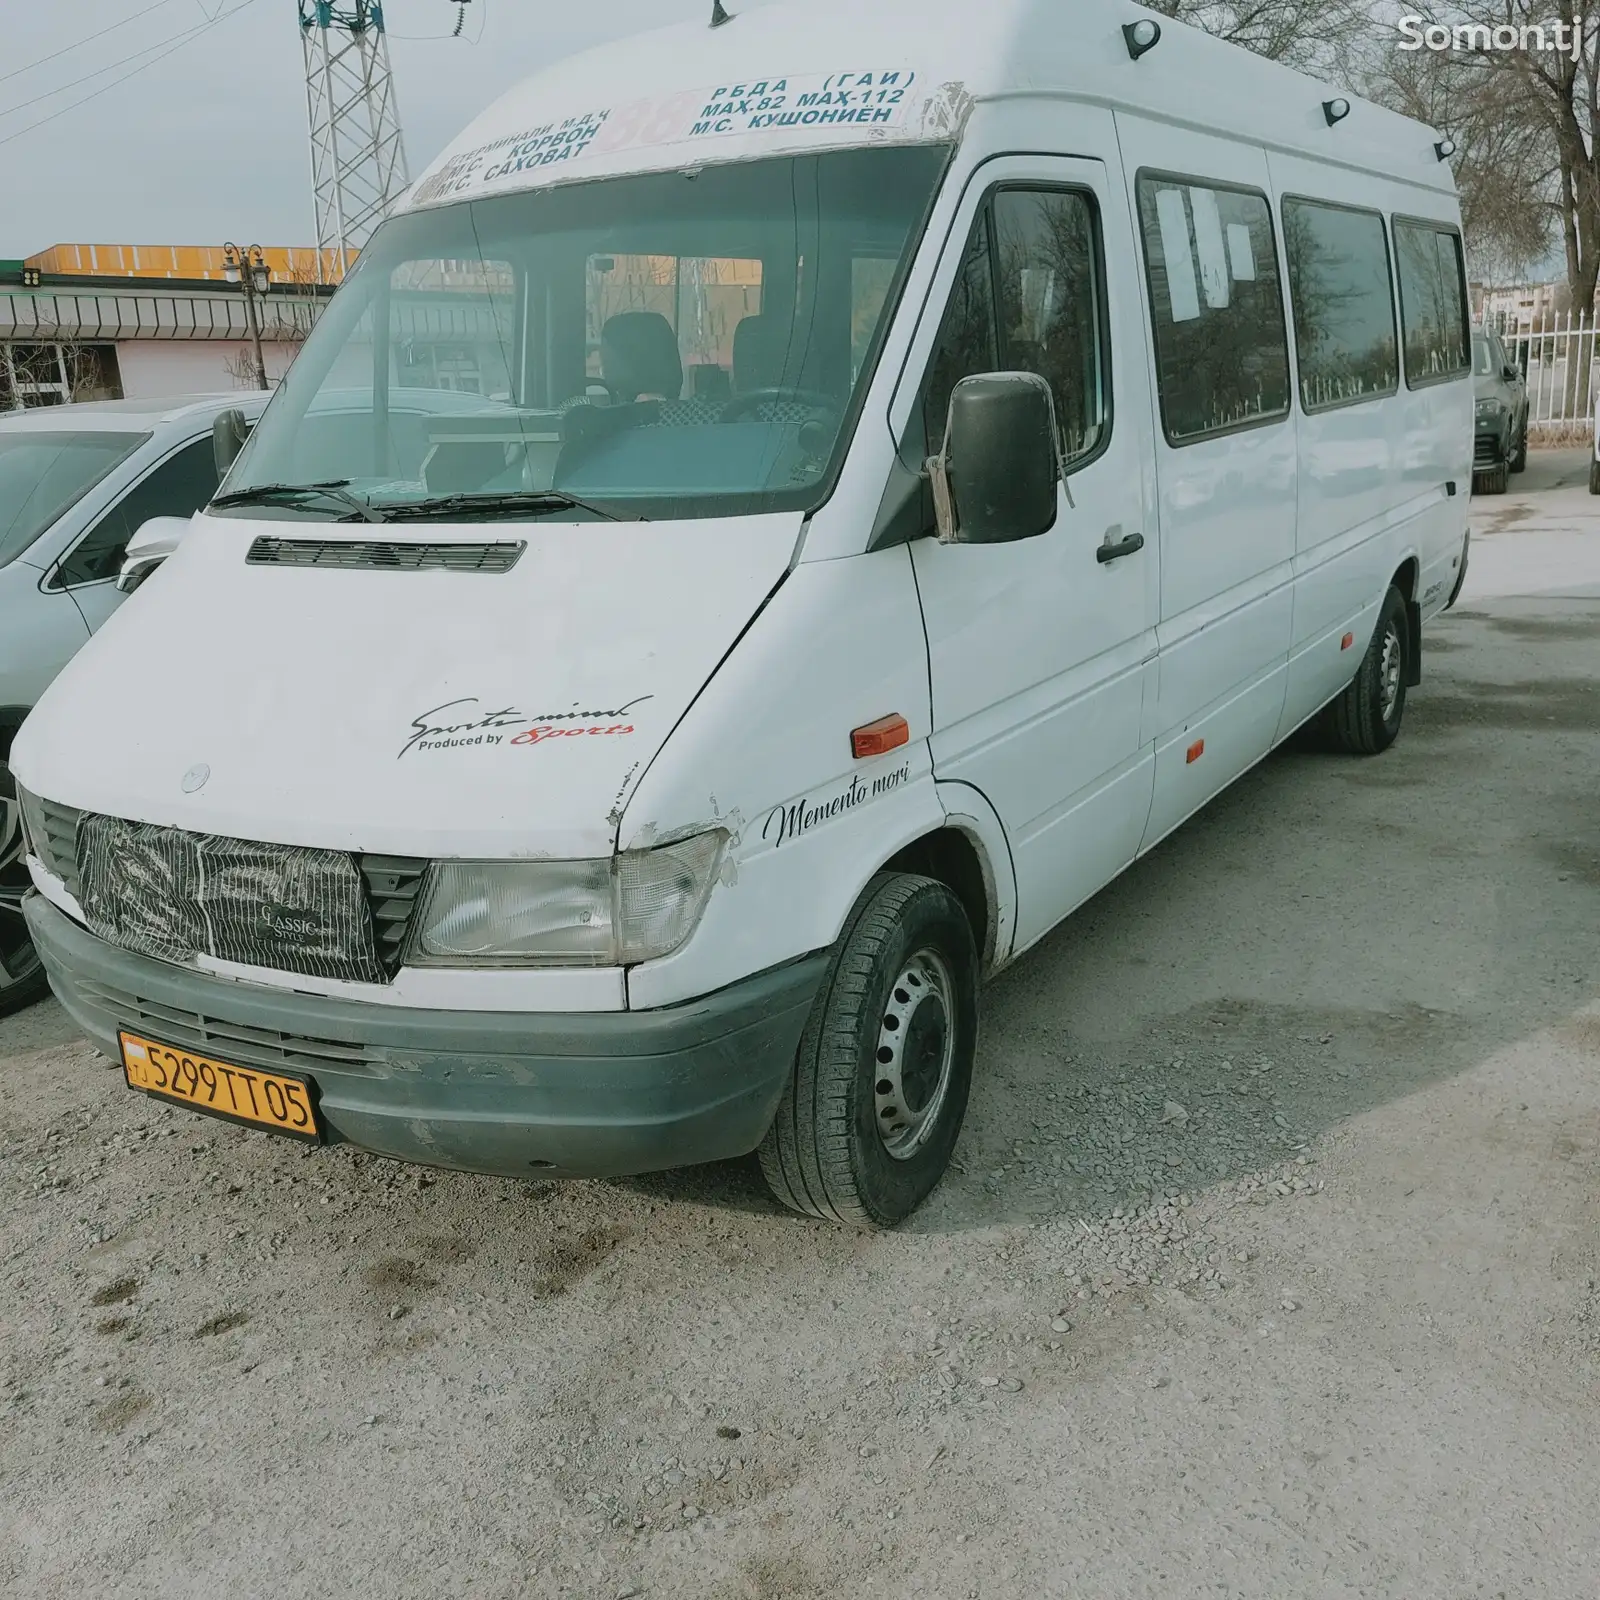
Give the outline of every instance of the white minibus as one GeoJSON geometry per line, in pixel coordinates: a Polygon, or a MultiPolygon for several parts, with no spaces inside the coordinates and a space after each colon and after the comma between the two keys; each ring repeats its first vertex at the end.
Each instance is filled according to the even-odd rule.
{"type": "Polygon", "coordinates": [[[809,0],[708,17],[557,63],[492,106],[433,164],[365,248],[211,501],[162,571],[80,653],[25,722],[11,752],[30,841],[29,925],[59,999],[138,1091],[307,1142],[343,1141],[408,1161],[522,1177],[629,1174],[756,1152],[776,1196],[799,1211],[860,1225],[893,1226],[937,1184],[959,1135],[973,1071],[981,985],[1304,723],[1356,757],[1381,753],[1398,735],[1428,620],[1446,604],[1465,551],[1474,404],[1458,206],[1438,133],[1121,0],[809,0]],[[436,415],[394,396],[448,392],[436,415]]]}

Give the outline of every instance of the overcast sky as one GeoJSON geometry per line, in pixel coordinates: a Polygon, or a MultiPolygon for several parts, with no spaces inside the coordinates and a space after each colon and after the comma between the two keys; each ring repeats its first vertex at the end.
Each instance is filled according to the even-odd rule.
{"type": "MultiPolygon", "coordinates": [[[[27,256],[57,242],[312,244],[315,237],[297,0],[70,0],[46,5],[0,0],[0,258],[27,256]],[[176,49],[175,41],[213,18],[219,19],[176,49]]],[[[458,13],[454,0],[387,0],[385,7],[408,157],[413,177],[490,99],[552,59],[631,32],[710,14],[710,0],[468,0],[463,38],[449,38],[458,13]]]]}

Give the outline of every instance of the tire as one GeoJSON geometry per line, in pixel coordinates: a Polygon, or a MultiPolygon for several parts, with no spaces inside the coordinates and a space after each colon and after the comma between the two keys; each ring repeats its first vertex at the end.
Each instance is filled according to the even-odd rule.
{"type": "Polygon", "coordinates": [[[1454,607],[1462,591],[1467,574],[1470,546],[1470,531],[1464,540],[1456,579],[1443,610],[1447,611],[1454,607]]]}
{"type": "Polygon", "coordinates": [[[30,885],[21,826],[20,808],[9,766],[0,760],[0,1017],[22,1008],[43,997],[48,990],[48,979],[22,919],[21,902],[30,885]]]}
{"type": "Polygon", "coordinates": [[[1591,459],[1589,470],[1589,494],[1594,495],[1600,495],[1600,459],[1591,459]]]}
{"type": "Polygon", "coordinates": [[[1528,446],[1527,423],[1524,418],[1514,449],[1507,462],[1507,471],[1512,474],[1519,474],[1526,470],[1527,462],[1528,446]]]}
{"type": "Polygon", "coordinates": [[[1473,493],[1492,495],[1505,494],[1508,487],[1508,465],[1503,460],[1495,466],[1474,475],[1473,493]]]}
{"type": "Polygon", "coordinates": [[[1409,643],[1409,629],[1404,598],[1392,585],[1385,596],[1374,634],[1354,679],[1323,712],[1323,727],[1334,749],[1352,754],[1375,755],[1389,748],[1398,736],[1405,706],[1409,643]]]}
{"type": "Polygon", "coordinates": [[[930,877],[881,872],[867,885],[846,922],[800,1040],[789,1085],[759,1150],[760,1167],[775,1198],[797,1212],[866,1228],[891,1228],[911,1214],[935,1187],[946,1169],[964,1118],[977,1039],[978,956],[969,919],[950,888],[930,877]]]}

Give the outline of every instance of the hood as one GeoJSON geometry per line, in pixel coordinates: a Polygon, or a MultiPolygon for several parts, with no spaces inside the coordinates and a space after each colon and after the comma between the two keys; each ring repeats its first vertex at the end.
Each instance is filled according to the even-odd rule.
{"type": "Polygon", "coordinates": [[[16,739],[11,762],[20,782],[37,795],[84,810],[246,839],[403,855],[499,858],[608,855],[629,792],[730,646],[787,570],[799,529],[798,514],[676,522],[409,525],[381,531],[385,544],[527,544],[508,571],[254,564],[245,558],[256,538],[359,546],[377,531],[320,522],[199,517],[175,555],[121,608],[52,684],[16,739]]]}
{"type": "Polygon", "coordinates": [[[1474,376],[1473,385],[1475,402],[1487,399],[1504,399],[1503,380],[1493,373],[1474,376]]]}

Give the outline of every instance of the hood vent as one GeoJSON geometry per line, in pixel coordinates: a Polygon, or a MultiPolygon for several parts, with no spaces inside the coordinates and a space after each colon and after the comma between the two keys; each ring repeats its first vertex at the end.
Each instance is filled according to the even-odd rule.
{"type": "Polygon", "coordinates": [[[304,539],[291,539],[263,536],[252,542],[246,557],[248,564],[368,570],[410,571],[435,569],[468,572],[505,573],[514,566],[526,548],[526,540],[485,543],[423,543],[304,539]]]}

